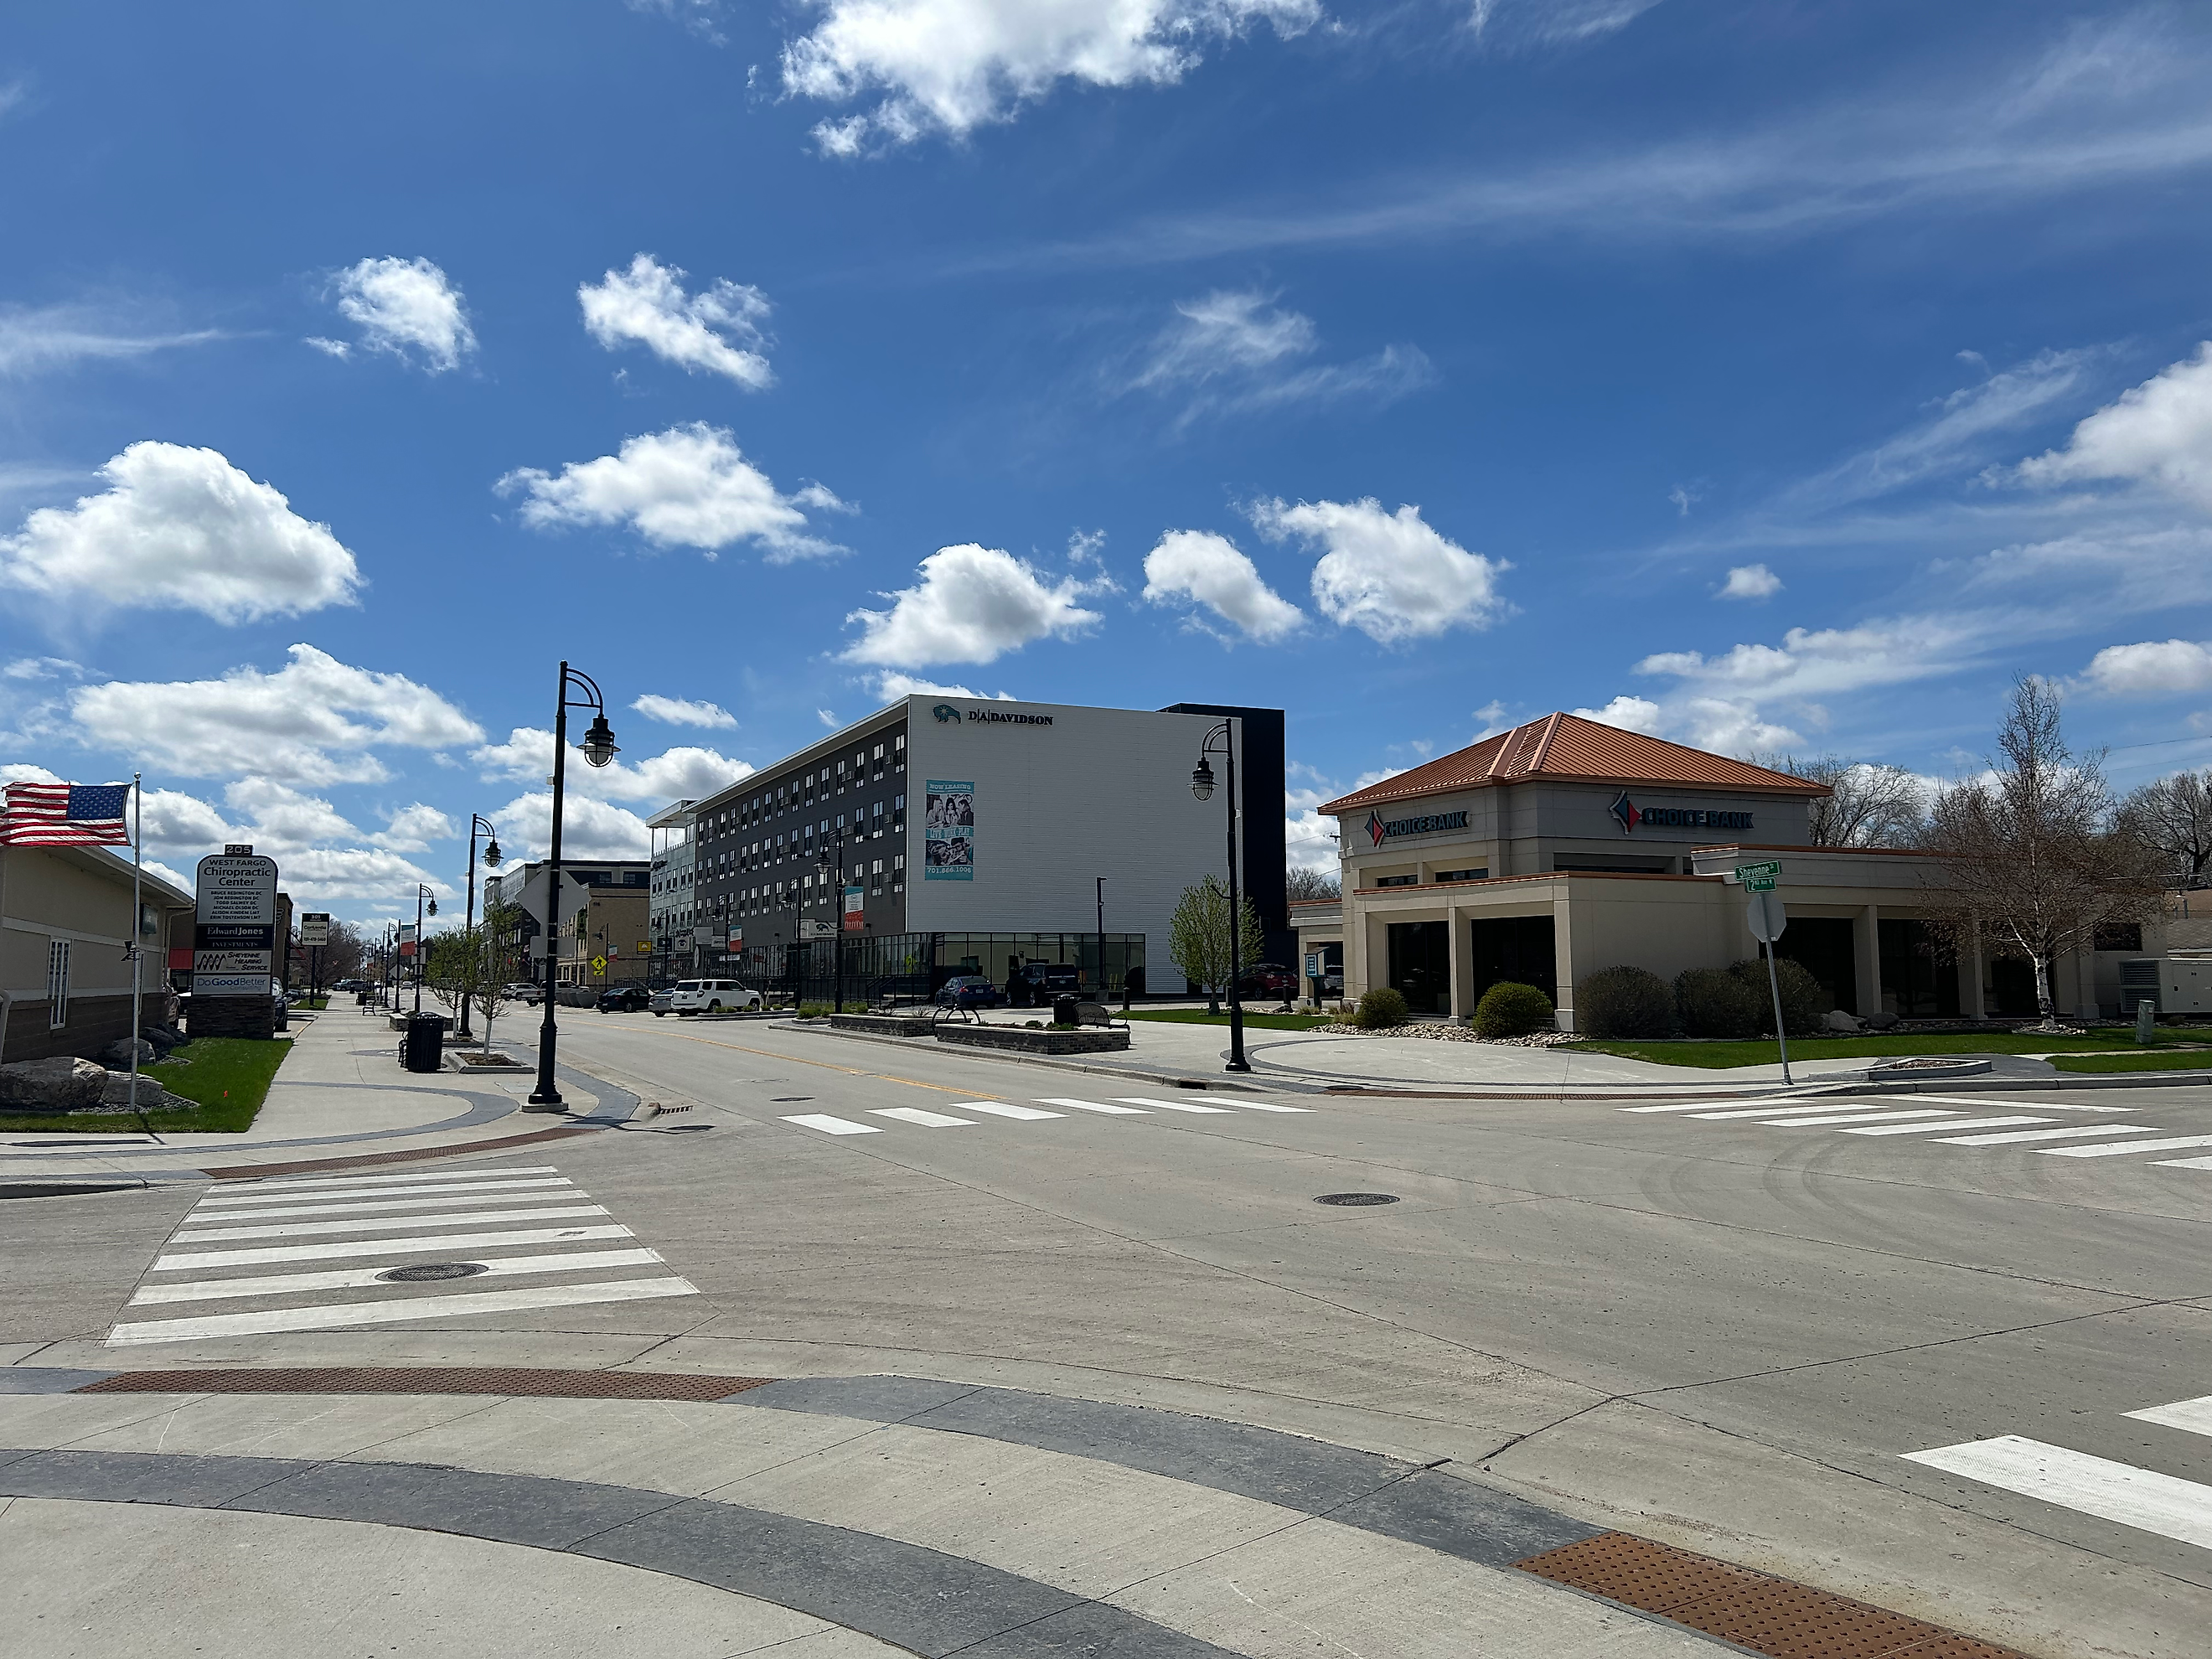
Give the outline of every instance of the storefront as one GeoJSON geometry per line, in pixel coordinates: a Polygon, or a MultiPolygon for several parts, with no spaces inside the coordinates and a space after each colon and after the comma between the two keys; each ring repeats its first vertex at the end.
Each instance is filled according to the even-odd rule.
{"type": "MultiPolygon", "coordinates": [[[[1777,953],[1801,963],[1843,1011],[1934,1019],[2034,1014],[2029,964],[1948,950],[1931,922],[1930,891],[1943,881],[1938,861],[1915,852],[1811,846],[1809,804],[1830,793],[1820,783],[1558,713],[1324,805],[1340,824],[1342,902],[1296,907],[1303,952],[1341,946],[1346,996],[1385,984],[1400,990],[1414,1012],[1467,1018],[1489,987],[1507,979],[1537,985],[1553,997],[1562,1030],[1574,1030],[1574,986],[1601,968],[1632,963],[1671,979],[1690,967],[1720,967],[1759,953],[1732,872],[1741,864],[1778,862],[1789,921],[1777,953]]],[[[2053,988],[2061,1013],[2093,1015],[2106,1002],[2117,1008],[2117,960],[2138,938],[2054,963],[2053,988]]]]}

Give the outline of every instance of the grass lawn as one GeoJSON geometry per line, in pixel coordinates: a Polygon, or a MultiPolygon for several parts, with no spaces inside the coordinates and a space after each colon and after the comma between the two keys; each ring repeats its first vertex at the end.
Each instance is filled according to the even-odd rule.
{"type": "MultiPolygon", "coordinates": [[[[1133,1009],[1127,1018],[1133,1021],[1207,1024],[1226,1027],[1229,1022],[1226,1012],[1214,1016],[1201,1009],[1167,1009],[1150,1010],[1133,1009]]],[[[1304,1031],[1332,1022],[1331,1017],[1324,1014],[1284,1014],[1256,1013],[1248,1011],[1243,1018],[1247,1027],[1304,1031]]]]}
{"type": "Polygon", "coordinates": [[[2059,1071],[2082,1073],[2113,1073],[2171,1070],[2212,1072],[2212,1048],[2200,1048],[2193,1050],[2178,1048],[2165,1051],[2109,1054],[2054,1054],[2051,1064],[2059,1071]]]}
{"type": "MultiPolygon", "coordinates": [[[[270,1085],[290,1048],[290,1038],[259,1040],[198,1038],[178,1051],[174,1060],[143,1068],[142,1076],[157,1080],[167,1091],[198,1103],[192,1109],[154,1111],[146,1115],[152,1128],[158,1133],[240,1133],[250,1127],[264,1103],[270,1085]]],[[[128,1113],[0,1115],[0,1132],[44,1131],[76,1134],[137,1131],[139,1120],[128,1113]]]]}
{"type": "MultiPolygon", "coordinates": [[[[2118,1060],[2114,1050],[2136,1048],[2132,1030],[2075,1037],[1998,1033],[1869,1036],[1793,1039],[1790,1046],[1792,1060],[1974,1054],[2067,1054],[2118,1060]]],[[[1600,1053],[1686,1067],[1723,1069],[1779,1063],[1778,1045],[1771,1041],[1597,1041],[1564,1045],[1557,1052],[1600,1053]]],[[[2161,1032],[2161,1041],[2202,1042],[2212,1037],[2212,1031],[2184,1029],[2161,1032]]],[[[2155,1070],[2189,1061],[2167,1061],[2163,1055],[2146,1054],[2138,1057],[2155,1070]]],[[[2133,1064],[2094,1069],[2139,1069],[2133,1064]]]]}

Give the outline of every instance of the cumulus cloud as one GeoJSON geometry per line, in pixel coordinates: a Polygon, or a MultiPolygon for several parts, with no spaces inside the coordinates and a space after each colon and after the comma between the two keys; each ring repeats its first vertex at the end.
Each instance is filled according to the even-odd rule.
{"type": "Polygon", "coordinates": [[[2212,690],[2212,645],[2179,639],[2107,647],[2097,652],[2081,677],[2081,684],[2096,694],[2125,697],[2160,697],[2212,690]]]}
{"type": "Polygon", "coordinates": [[[714,702],[686,700],[646,693],[635,700],[629,707],[647,718],[664,723],[712,729],[736,729],[738,723],[729,713],[714,702]]]}
{"type": "Polygon", "coordinates": [[[1319,349],[1319,336],[1311,318],[1275,305],[1276,295],[1255,289],[1218,290],[1176,305],[1176,319],[1152,342],[1131,381],[1132,388],[1186,395],[1188,400],[1176,423],[1181,428],[1205,415],[1237,413],[1359,397],[1386,404],[1434,380],[1434,370],[1425,355],[1412,346],[1389,346],[1371,358],[1352,362],[1293,366],[1319,349]]]}
{"type": "Polygon", "coordinates": [[[531,467],[509,472],[495,486],[502,494],[523,493],[523,522],[537,528],[626,524],[654,544],[694,546],[712,555],[732,543],[752,541],[774,564],[844,550],[806,532],[808,510],[849,511],[848,505],[818,483],[788,496],[779,492],[767,475],[744,459],[731,432],[700,422],[625,440],[617,454],[565,465],[557,476],[531,467]]]}
{"type": "Polygon", "coordinates": [[[253,480],[216,451],[149,441],[133,443],[100,470],[110,488],[68,508],[42,507],[29,514],[18,534],[0,538],[0,582],[88,611],[121,607],[192,610],[230,624],[352,603],[361,579],[354,556],[324,525],[298,517],[280,491],[253,480]]]}
{"type": "Polygon", "coordinates": [[[874,682],[876,696],[885,703],[913,696],[957,696],[972,700],[1016,701],[1012,693],[1002,690],[990,693],[979,692],[957,684],[940,684],[896,671],[888,671],[877,676],[874,682]]]}
{"type": "Polygon", "coordinates": [[[1484,629],[1503,614],[1506,605],[1497,592],[1497,578],[1511,565],[1467,551],[1423,521],[1418,506],[1403,505],[1392,514],[1371,497],[1349,502],[1260,502],[1251,510],[1255,524],[1272,539],[1295,539],[1325,549],[1311,575],[1311,590],[1317,606],[1327,617],[1386,645],[1440,635],[1454,628],[1484,629]]]}
{"type": "MultiPolygon", "coordinates": [[[[443,896],[452,887],[399,854],[421,848],[386,844],[384,836],[368,838],[375,845],[362,845],[360,832],[327,800],[262,778],[235,782],[224,792],[228,812],[184,791],[148,789],[143,799],[146,845],[172,855],[186,872],[198,858],[240,841],[280,861],[283,886],[302,908],[343,904],[349,901],[380,900],[411,905],[416,885],[423,883],[443,896]]],[[[191,876],[149,860],[148,865],[190,891],[191,876]]],[[[394,815],[395,824],[413,814],[429,813],[442,823],[443,815],[417,805],[394,815]]]]}
{"type": "MultiPolygon", "coordinates": [[[[566,793],[605,799],[664,800],[708,796],[755,771],[750,763],[697,746],[679,746],[641,760],[618,760],[604,768],[591,768],[573,742],[568,751],[566,793]]],[[[515,727],[504,743],[477,747],[470,753],[487,779],[540,783],[550,775],[553,765],[553,733],[543,728],[515,727]]]]}
{"type": "MultiPolygon", "coordinates": [[[[644,817],[602,799],[570,793],[563,798],[563,857],[607,859],[641,859],[649,855],[650,838],[644,817]]],[[[518,796],[491,816],[501,827],[504,848],[512,860],[542,858],[550,850],[551,799],[550,791],[518,796]]]]}
{"type": "Polygon", "coordinates": [[[390,815],[385,830],[369,837],[373,844],[386,850],[402,853],[427,851],[432,842],[453,839],[457,834],[453,820],[436,808],[417,802],[397,810],[390,815]]]}
{"type": "MultiPolygon", "coordinates": [[[[461,293],[441,269],[428,258],[367,258],[337,275],[332,283],[340,313],[360,330],[360,344],[372,352],[386,352],[434,374],[452,370],[477,349],[461,293]]],[[[307,343],[342,359],[351,353],[348,343],[313,337],[307,343]]]]}
{"type": "Polygon", "coordinates": [[[842,653],[847,661],[910,669],[957,662],[987,664],[1037,639],[1069,636],[1096,624],[1101,617],[1078,602],[1096,587],[1070,577],[1051,585],[1029,563],[1003,550],[970,544],[943,548],[921,561],[917,585],[884,595],[894,602],[888,611],[855,610],[846,619],[862,627],[863,635],[842,653]]]}
{"type": "Polygon", "coordinates": [[[1781,591],[1784,584],[1763,562],[1731,568],[1716,597],[1727,599],[1765,599],[1781,591]]]}
{"type": "Polygon", "coordinates": [[[963,137],[980,125],[1009,118],[1018,104],[1042,98],[1062,79],[1101,87],[1175,83],[1199,62],[1200,42],[1232,39],[1262,20],[1286,37],[1305,29],[1322,15],[1316,0],[1003,0],[981,7],[966,0],[817,0],[823,15],[811,33],[787,44],[781,58],[784,88],[797,95],[841,102],[880,92],[873,108],[817,125],[816,138],[825,154],[852,156],[872,146],[908,143],[935,132],[963,137]]]}
{"type": "Polygon", "coordinates": [[[1288,637],[1305,623],[1304,613],[1267,586],[1251,559],[1224,537],[1208,532],[1176,531],[1167,532],[1146,558],[1144,599],[1158,605],[1195,600],[1242,631],[1246,638],[1270,644],[1288,637]]]}
{"type": "Polygon", "coordinates": [[[761,326],[772,307],[761,289],[719,279],[693,296],[684,292],[682,268],[663,265],[648,253],[639,252],[627,271],[608,270],[599,285],[580,284],[578,292],[586,330],[610,351],[635,343],[690,372],[702,370],[721,374],[751,390],[762,390],[773,384],[774,375],[763,350],[767,343],[761,326]]]}
{"type": "Polygon", "coordinates": [[[71,303],[39,307],[0,307],[0,376],[21,377],[87,361],[125,362],[165,349],[202,343],[224,337],[220,330],[174,331],[149,328],[129,309],[71,303]]]}
{"type": "Polygon", "coordinates": [[[1578,708],[1570,712],[1582,718],[1645,735],[1658,735],[1664,723],[1663,711],[1656,702],[1629,695],[1617,696],[1601,708],[1578,708]]]}
{"type": "Polygon", "coordinates": [[[2192,357],[2176,363],[2079,422],[2067,447],[2024,462],[2016,471],[2024,482],[2043,484],[2094,480],[2120,480],[2149,484],[2212,510],[2212,342],[2206,342],[2192,357]]]}
{"type": "Polygon", "coordinates": [[[82,739],[98,748],[142,756],[186,776],[253,775],[285,783],[313,786],[382,780],[387,773],[373,750],[393,746],[436,750],[483,742],[482,729],[438,694],[405,677],[353,667],[307,644],[292,646],[289,664],[272,674],[243,666],[216,680],[160,683],[113,682],[76,689],[68,703],[82,739]]]}

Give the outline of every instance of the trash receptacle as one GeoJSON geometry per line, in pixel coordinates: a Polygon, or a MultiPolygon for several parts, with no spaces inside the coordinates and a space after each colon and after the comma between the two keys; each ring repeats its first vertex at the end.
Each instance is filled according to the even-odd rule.
{"type": "Polygon", "coordinates": [[[402,1063],[404,1069],[415,1073],[434,1073],[441,1069],[444,1035],[448,1021],[443,1015],[419,1014],[410,1017],[402,1042],[402,1063]]]}
{"type": "Polygon", "coordinates": [[[1054,1024],[1060,1025],[1073,1025],[1079,1023],[1078,998],[1073,994],[1062,994],[1055,997],[1053,1001],[1054,1024]]]}

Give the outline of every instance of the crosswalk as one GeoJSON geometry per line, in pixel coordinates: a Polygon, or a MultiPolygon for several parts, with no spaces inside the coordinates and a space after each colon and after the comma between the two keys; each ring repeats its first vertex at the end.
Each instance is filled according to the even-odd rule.
{"type": "Polygon", "coordinates": [[[106,1338],[111,1346],[251,1336],[694,1295],[697,1287],[667,1271],[665,1260],[551,1165],[492,1170],[479,1166],[435,1172],[284,1178],[225,1185],[208,1194],[173,1233],[125,1310],[191,1305],[194,1311],[118,1321],[106,1338]],[[198,1312],[199,1305],[225,1304],[223,1311],[198,1312]]]}
{"type": "Polygon", "coordinates": [[[2137,1158],[2160,1167],[2198,1170],[2212,1170],[2212,1158],[2199,1150],[2212,1147],[2212,1133],[2175,1133],[2170,1126],[2109,1120],[2134,1109],[2125,1106],[2036,1101],[2007,1108],[1984,1098],[1922,1095],[1899,1099],[1831,1097],[1810,1103],[1799,1100],[1673,1102],[1616,1109],[1628,1115],[1669,1116],[1687,1122],[1721,1122],[1804,1136],[1809,1132],[1936,1146],[1971,1148],[2016,1148],[2038,1155],[2073,1159],[2137,1158]],[[2199,1151],[2198,1156],[2172,1158],[2157,1154],[2199,1151]]]}
{"type": "MultiPolygon", "coordinates": [[[[1905,1460],[2053,1505],[2212,1551],[2212,1486],[2026,1437],[2008,1435],[1902,1454],[1905,1460]]],[[[2130,1411],[2124,1417],[2212,1437],[2212,1395],[2130,1411]]]]}
{"type": "MultiPolygon", "coordinates": [[[[1119,1097],[1101,1100],[1059,1097],[1041,1098],[1033,1106],[996,1101],[969,1101],[949,1104],[941,1111],[913,1107],[874,1108],[861,1115],[926,1129],[978,1127],[978,1117],[959,1115],[966,1114],[1024,1123],[1067,1119],[1072,1113],[1115,1117],[1139,1117],[1157,1115],[1231,1116],[1245,1111],[1274,1115],[1309,1114],[1309,1108],[1236,1096],[1191,1095],[1182,1097],[1119,1097]]],[[[785,1115],[782,1121],[828,1135],[847,1136],[884,1133],[886,1126],[823,1113],[785,1115]]]]}

